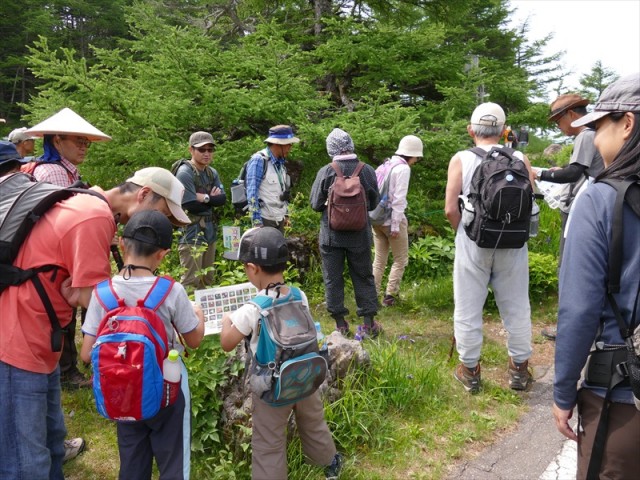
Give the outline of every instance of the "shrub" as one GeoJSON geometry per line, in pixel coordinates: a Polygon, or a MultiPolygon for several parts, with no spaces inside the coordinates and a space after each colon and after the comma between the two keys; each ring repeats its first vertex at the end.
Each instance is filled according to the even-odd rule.
{"type": "Polygon", "coordinates": [[[558,261],[554,255],[534,252],[529,252],[529,289],[531,297],[544,297],[550,293],[557,292],[558,286],[558,277],[557,273],[558,267],[558,261]]]}
{"type": "Polygon", "coordinates": [[[444,237],[430,236],[428,235],[421,238],[411,244],[409,250],[409,263],[405,271],[404,277],[405,281],[420,281],[426,278],[432,278],[450,274],[452,269],[455,250],[454,243],[450,237],[444,237]]]}

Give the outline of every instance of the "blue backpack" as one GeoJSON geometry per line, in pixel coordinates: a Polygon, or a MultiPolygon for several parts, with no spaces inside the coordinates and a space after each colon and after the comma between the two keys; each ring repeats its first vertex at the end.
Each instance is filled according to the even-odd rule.
{"type": "Polygon", "coordinates": [[[300,290],[290,286],[289,294],[275,298],[265,295],[258,295],[251,302],[259,308],[261,316],[259,326],[257,347],[250,369],[249,382],[253,393],[271,406],[280,406],[294,403],[307,397],[314,393],[324,381],[327,371],[327,362],[319,353],[315,325],[308,308],[303,304],[300,290]]]}
{"type": "Polygon", "coordinates": [[[164,360],[168,354],[168,344],[166,327],[156,312],[171,291],[174,280],[167,277],[158,277],[144,299],[138,300],[136,306],[128,306],[114,291],[110,280],[103,281],[95,287],[96,296],[106,313],[99,326],[91,356],[93,371],[93,389],[97,410],[105,418],[122,421],[137,421],[150,419],[156,415],[162,407],[168,406],[163,386],[164,382],[162,369],[164,360]]]}

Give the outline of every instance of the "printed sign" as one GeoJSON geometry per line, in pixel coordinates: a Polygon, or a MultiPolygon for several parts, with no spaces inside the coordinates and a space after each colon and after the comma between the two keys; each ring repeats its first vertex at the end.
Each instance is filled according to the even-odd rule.
{"type": "Polygon", "coordinates": [[[237,252],[239,248],[240,244],[241,235],[241,231],[240,227],[234,226],[222,226],[223,236],[223,246],[226,251],[237,252]]]}
{"type": "Polygon", "coordinates": [[[204,313],[205,321],[205,335],[216,334],[221,333],[223,315],[234,311],[257,295],[257,289],[250,282],[229,286],[219,287],[195,291],[195,299],[202,309],[204,313]]]}

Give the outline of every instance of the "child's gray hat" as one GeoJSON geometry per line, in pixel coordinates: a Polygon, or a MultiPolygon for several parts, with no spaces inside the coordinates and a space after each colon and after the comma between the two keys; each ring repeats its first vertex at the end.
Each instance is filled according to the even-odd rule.
{"type": "Polygon", "coordinates": [[[614,112],[627,112],[640,113],[640,72],[638,72],[620,79],[608,86],[603,92],[599,98],[592,112],[571,123],[572,127],[579,127],[596,121],[614,112]]]}
{"type": "Polygon", "coordinates": [[[251,263],[263,266],[273,266],[285,263],[289,260],[289,254],[286,240],[282,233],[277,229],[272,227],[264,226],[249,229],[242,235],[238,252],[225,252],[224,257],[228,259],[238,260],[244,263],[251,263]]]}

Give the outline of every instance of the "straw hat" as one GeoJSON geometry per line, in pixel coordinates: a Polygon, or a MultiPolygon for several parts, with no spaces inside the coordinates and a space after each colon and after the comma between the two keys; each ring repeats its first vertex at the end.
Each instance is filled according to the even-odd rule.
{"type": "Polygon", "coordinates": [[[48,134],[55,135],[71,135],[82,136],[93,142],[111,140],[111,137],[103,133],[69,108],[65,108],[57,113],[24,132],[30,135],[41,137],[48,134]]]}

